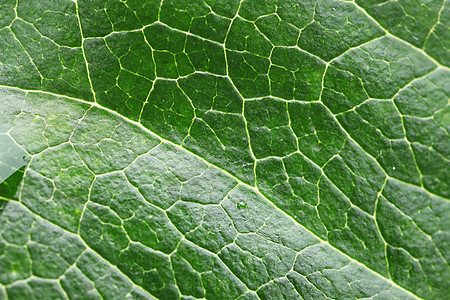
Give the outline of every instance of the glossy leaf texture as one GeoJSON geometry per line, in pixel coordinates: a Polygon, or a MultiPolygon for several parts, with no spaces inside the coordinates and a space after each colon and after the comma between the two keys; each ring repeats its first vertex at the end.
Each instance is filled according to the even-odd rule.
{"type": "Polygon", "coordinates": [[[433,299],[445,299],[450,294],[450,106],[450,2],[446,0],[389,1],[367,0],[120,0],[2,0],[0,10],[0,299],[433,299]]]}

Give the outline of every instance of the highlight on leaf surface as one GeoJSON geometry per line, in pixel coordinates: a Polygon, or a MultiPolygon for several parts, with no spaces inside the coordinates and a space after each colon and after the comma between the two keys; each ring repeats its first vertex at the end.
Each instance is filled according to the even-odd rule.
{"type": "Polygon", "coordinates": [[[0,299],[393,299],[446,299],[450,291],[450,107],[450,2],[446,0],[417,1],[337,0],[57,0],[53,1],[0,0],[0,299]]]}

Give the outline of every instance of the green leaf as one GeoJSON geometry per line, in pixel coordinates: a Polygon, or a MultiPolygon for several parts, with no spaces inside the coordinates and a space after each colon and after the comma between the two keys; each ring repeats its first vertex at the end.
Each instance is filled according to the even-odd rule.
{"type": "Polygon", "coordinates": [[[5,0],[0,3],[0,249],[0,299],[368,299],[446,299],[450,291],[450,105],[449,1],[295,0],[142,0],[59,0],[53,1],[5,0]]]}

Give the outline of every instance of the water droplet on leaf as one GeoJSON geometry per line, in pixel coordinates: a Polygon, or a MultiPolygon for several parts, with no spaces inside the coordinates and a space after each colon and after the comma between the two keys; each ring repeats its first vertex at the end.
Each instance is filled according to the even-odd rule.
{"type": "Polygon", "coordinates": [[[244,202],[241,201],[237,202],[237,208],[240,209],[245,209],[247,208],[247,204],[244,202]]]}

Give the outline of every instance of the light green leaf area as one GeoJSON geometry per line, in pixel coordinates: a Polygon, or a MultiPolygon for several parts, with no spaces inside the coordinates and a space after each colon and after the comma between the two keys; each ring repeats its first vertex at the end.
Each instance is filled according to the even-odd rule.
{"type": "Polygon", "coordinates": [[[51,1],[2,0],[0,6],[0,299],[411,299],[446,299],[450,293],[450,68],[450,2],[446,0],[389,1],[287,0],[55,0],[51,1]]]}

